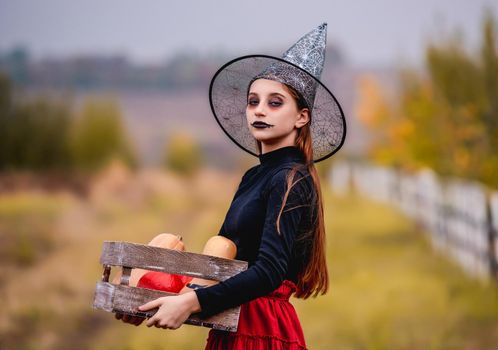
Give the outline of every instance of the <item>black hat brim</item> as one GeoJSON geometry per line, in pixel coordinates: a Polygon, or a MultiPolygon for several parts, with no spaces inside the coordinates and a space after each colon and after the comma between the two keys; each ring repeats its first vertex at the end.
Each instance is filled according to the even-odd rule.
{"type": "Polygon", "coordinates": [[[337,100],[330,90],[311,74],[297,66],[280,58],[266,55],[248,55],[236,58],[226,63],[216,72],[211,81],[209,89],[209,101],[214,116],[223,131],[238,147],[255,156],[259,156],[256,142],[249,129],[246,119],[247,93],[249,83],[268,66],[275,63],[290,65],[303,71],[316,81],[316,93],[313,106],[311,110],[311,122],[310,126],[313,145],[313,159],[315,163],[323,160],[333,155],[343,146],[346,135],[346,122],[342,108],[337,100]]]}

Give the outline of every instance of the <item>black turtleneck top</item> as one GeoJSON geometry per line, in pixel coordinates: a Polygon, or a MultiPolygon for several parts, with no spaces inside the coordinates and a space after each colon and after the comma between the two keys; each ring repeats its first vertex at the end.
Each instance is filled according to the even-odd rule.
{"type": "Polygon", "coordinates": [[[228,308],[240,305],[258,297],[266,295],[273,291],[286,279],[297,282],[298,273],[309,258],[311,243],[310,237],[303,237],[311,230],[316,214],[316,192],[301,152],[297,147],[288,146],[260,155],[260,164],[251,168],[244,174],[227,213],[219,234],[232,240],[237,246],[236,259],[248,261],[248,269],[224,281],[212,286],[195,290],[202,310],[201,315],[206,317],[220,312],[228,308]],[[298,167],[294,178],[296,182],[290,191],[283,211],[280,218],[280,235],[277,231],[276,223],[287,188],[287,177],[291,169],[298,167]]]}

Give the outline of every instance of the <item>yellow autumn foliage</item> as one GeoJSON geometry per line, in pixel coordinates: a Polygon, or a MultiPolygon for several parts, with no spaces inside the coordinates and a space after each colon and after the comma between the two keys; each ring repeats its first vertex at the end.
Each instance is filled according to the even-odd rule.
{"type": "Polygon", "coordinates": [[[442,175],[463,177],[480,181],[493,187],[498,187],[498,55],[496,45],[496,30],[494,18],[488,16],[484,21],[482,46],[478,54],[469,54],[457,37],[440,43],[431,43],[426,49],[426,70],[423,74],[413,70],[400,71],[399,78],[400,83],[399,94],[395,102],[390,102],[381,83],[372,75],[361,76],[358,80],[358,102],[355,107],[357,118],[369,133],[370,145],[367,156],[380,163],[415,170],[422,167],[429,167],[442,175]]]}

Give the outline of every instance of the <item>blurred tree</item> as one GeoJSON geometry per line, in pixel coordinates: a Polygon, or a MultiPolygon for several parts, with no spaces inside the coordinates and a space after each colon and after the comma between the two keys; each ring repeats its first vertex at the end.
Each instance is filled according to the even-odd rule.
{"type": "Polygon", "coordinates": [[[485,144],[485,150],[487,154],[494,154],[482,166],[482,173],[481,177],[487,182],[493,182],[498,185],[497,174],[498,170],[498,74],[498,60],[496,28],[496,22],[488,11],[483,27],[484,37],[481,53],[481,58],[483,65],[484,104],[482,110],[482,119],[486,135],[485,144]]]}
{"type": "Polygon", "coordinates": [[[89,171],[96,170],[113,158],[118,158],[124,161],[128,166],[135,166],[135,158],[125,133],[120,113],[114,102],[103,99],[89,101],[85,104],[79,117],[75,119],[68,103],[55,102],[46,97],[40,96],[33,99],[24,98],[17,101],[13,100],[11,83],[6,76],[0,74],[0,170],[33,170],[37,171],[56,170],[78,170],[89,171]]]}
{"type": "Polygon", "coordinates": [[[498,114],[496,107],[498,94],[498,76],[496,72],[498,64],[498,58],[496,50],[496,34],[495,21],[489,13],[485,18],[483,26],[481,55],[471,56],[463,51],[461,43],[455,40],[449,45],[438,48],[432,47],[428,49],[427,58],[428,66],[437,96],[435,101],[444,111],[439,115],[445,119],[445,125],[452,136],[444,138],[449,142],[445,146],[444,159],[450,162],[442,170],[450,174],[480,180],[497,187],[498,157],[496,150],[498,114]]]}
{"type": "Polygon", "coordinates": [[[380,87],[372,77],[360,80],[359,88],[360,96],[357,114],[361,122],[367,126],[375,135],[370,156],[381,163],[401,166],[412,170],[424,166],[430,167],[443,175],[450,175],[479,180],[492,186],[498,187],[498,102],[498,57],[496,49],[496,30],[494,18],[488,14],[484,21],[481,54],[474,56],[464,51],[462,41],[455,36],[446,43],[429,45],[426,52],[426,75],[407,69],[400,72],[401,86],[397,105],[390,105],[382,95],[380,87]]]}
{"type": "MultiPolygon", "coordinates": [[[[497,40],[495,28],[495,22],[492,16],[488,14],[483,27],[484,37],[481,53],[481,58],[483,65],[483,69],[485,108],[485,116],[484,120],[487,126],[492,130],[494,135],[496,135],[498,130],[498,65],[497,40]]],[[[494,140],[498,141],[495,137],[494,140]]]]}
{"type": "Polygon", "coordinates": [[[36,170],[50,170],[67,168],[69,163],[68,142],[68,134],[70,125],[71,117],[68,107],[62,104],[57,104],[41,98],[18,105],[9,121],[8,134],[6,140],[8,152],[8,162],[16,168],[36,170]]]}
{"type": "Polygon", "coordinates": [[[163,164],[168,168],[178,173],[178,174],[190,177],[196,173],[200,168],[202,164],[202,153],[201,149],[193,137],[186,133],[182,132],[178,132],[170,136],[167,143],[166,142],[164,160],[163,164]]]}
{"type": "Polygon", "coordinates": [[[7,76],[0,72],[0,169],[5,167],[8,150],[6,145],[6,141],[8,133],[7,126],[8,119],[11,112],[12,98],[11,83],[7,76]]]}
{"type": "Polygon", "coordinates": [[[434,99],[439,107],[439,118],[443,119],[446,133],[450,137],[440,134],[447,143],[443,145],[443,159],[448,160],[453,164],[438,170],[464,177],[478,178],[479,164],[482,164],[482,160],[475,151],[479,148],[483,137],[482,123],[480,119],[479,106],[482,106],[485,95],[482,82],[482,67],[462,49],[462,44],[456,40],[440,47],[430,46],[427,51],[427,64],[434,88],[434,99]]]}
{"type": "Polygon", "coordinates": [[[89,171],[97,170],[108,163],[112,158],[118,158],[124,161],[128,166],[136,166],[136,160],[124,129],[120,112],[116,104],[112,101],[104,99],[94,99],[86,102],[81,113],[76,120],[72,128],[70,146],[72,159],[75,167],[80,170],[89,171]]]}
{"type": "Polygon", "coordinates": [[[8,71],[11,78],[17,85],[21,85],[25,86],[31,82],[29,71],[30,55],[27,48],[20,46],[15,47],[3,57],[4,64],[7,71],[8,71]]]}
{"type": "Polygon", "coordinates": [[[12,95],[11,86],[10,80],[8,78],[4,73],[0,72],[0,117],[5,117],[10,111],[12,95]]]}
{"type": "Polygon", "coordinates": [[[405,144],[401,144],[401,148],[390,147],[391,144],[398,143],[397,136],[400,134],[395,131],[398,129],[398,115],[392,111],[388,101],[375,77],[371,75],[364,75],[359,78],[358,83],[359,97],[357,105],[355,107],[355,112],[361,122],[371,131],[370,136],[371,147],[368,152],[369,157],[381,163],[391,165],[396,165],[400,153],[405,155],[407,151],[402,149],[405,144]]]}
{"type": "Polygon", "coordinates": [[[15,103],[12,98],[12,91],[10,81],[4,76],[0,78],[0,170],[14,169],[33,170],[53,170],[67,167],[69,159],[68,146],[68,132],[71,118],[69,108],[62,103],[50,102],[46,99],[42,98],[15,103]]]}

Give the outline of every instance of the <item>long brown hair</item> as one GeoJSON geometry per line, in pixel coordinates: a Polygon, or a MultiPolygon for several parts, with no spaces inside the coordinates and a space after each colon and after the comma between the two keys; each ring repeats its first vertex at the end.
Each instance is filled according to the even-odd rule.
{"type": "MultiPolygon", "coordinates": [[[[311,226],[311,230],[296,240],[296,242],[307,241],[311,241],[311,247],[308,251],[307,259],[298,275],[297,291],[294,295],[298,298],[306,299],[311,296],[315,297],[319,294],[324,294],[328,291],[329,283],[328,273],[326,261],[326,241],[321,188],[318,173],[314,165],[311,132],[310,128],[311,116],[311,112],[304,99],[296,90],[283,83],[284,88],[291,94],[295,100],[299,111],[306,107],[310,116],[310,122],[298,129],[298,135],[296,139],[296,145],[303,154],[305,159],[305,165],[312,179],[316,194],[314,199],[316,206],[312,205],[311,208],[316,208],[316,213],[311,213],[314,220],[311,226]]],[[[295,166],[289,173],[287,177],[287,188],[279,214],[277,218],[277,230],[280,235],[280,227],[279,222],[289,194],[293,186],[299,181],[303,180],[303,178],[294,179],[299,167],[295,166]]],[[[258,140],[258,147],[261,152],[261,144],[258,140]]]]}

